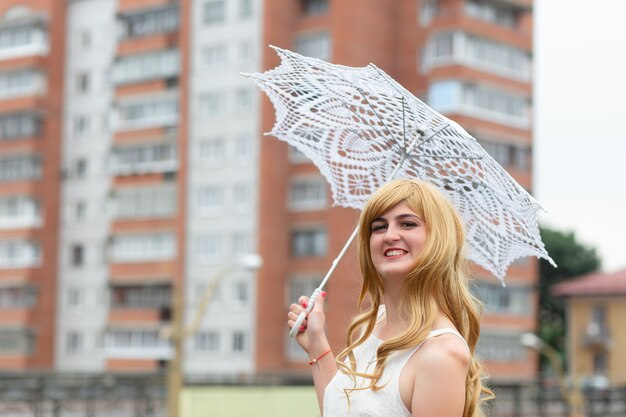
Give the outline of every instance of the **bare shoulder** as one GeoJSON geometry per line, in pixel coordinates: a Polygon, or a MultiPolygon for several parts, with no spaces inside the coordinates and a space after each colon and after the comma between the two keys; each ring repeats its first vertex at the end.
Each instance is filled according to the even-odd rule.
{"type": "Polygon", "coordinates": [[[443,334],[429,339],[421,346],[416,355],[415,366],[423,371],[436,370],[439,372],[447,370],[467,371],[469,367],[471,359],[471,354],[466,343],[457,336],[452,334],[443,334]]]}
{"type": "Polygon", "coordinates": [[[410,369],[412,380],[410,403],[413,417],[457,417],[462,415],[465,402],[466,389],[465,384],[471,360],[471,355],[468,347],[462,339],[452,334],[443,334],[429,339],[421,346],[407,365],[410,369]]]}

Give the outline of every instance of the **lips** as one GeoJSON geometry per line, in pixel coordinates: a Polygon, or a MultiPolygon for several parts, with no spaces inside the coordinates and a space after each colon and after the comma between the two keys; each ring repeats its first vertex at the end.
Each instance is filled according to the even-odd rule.
{"type": "Polygon", "coordinates": [[[394,257],[403,255],[409,253],[406,250],[397,248],[390,248],[384,251],[384,256],[387,257],[394,257]]]}

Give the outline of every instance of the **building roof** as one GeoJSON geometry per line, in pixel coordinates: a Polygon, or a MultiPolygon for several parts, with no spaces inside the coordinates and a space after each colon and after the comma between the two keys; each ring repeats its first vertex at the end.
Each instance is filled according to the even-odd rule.
{"type": "Polygon", "coordinates": [[[551,291],[554,296],[564,297],[579,296],[602,295],[626,295],[626,269],[610,273],[593,273],[576,277],[570,280],[554,285],[551,291]]]}

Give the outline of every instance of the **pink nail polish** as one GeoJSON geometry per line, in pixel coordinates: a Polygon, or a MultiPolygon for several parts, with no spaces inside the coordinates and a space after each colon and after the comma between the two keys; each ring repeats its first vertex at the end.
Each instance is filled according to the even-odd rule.
{"type": "Polygon", "coordinates": [[[308,304],[305,302],[304,302],[301,304],[303,308],[307,308],[308,304]]]}
{"type": "Polygon", "coordinates": [[[321,296],[325,298],[327,294],[327,292],[326,291],[322,291],[321,294],[321,296]]]}
{"type": "Polygon", "coordinates": [[[301,327],[300,325],[299,332],[303,332],[305,329],[306,328],[302,325],[301,327]]]}

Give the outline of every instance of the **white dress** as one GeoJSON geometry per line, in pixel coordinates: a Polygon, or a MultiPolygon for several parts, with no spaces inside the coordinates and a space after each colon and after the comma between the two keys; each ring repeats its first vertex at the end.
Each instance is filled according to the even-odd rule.
{"type": "MultiPolygon", "coordinates": [[[[327,386],[324,395],[323,417],[411,417],[411,413],[401,399],[398,382],[402,370],[410,358],[422,345],[428,339],[444,334],[453,334],[465,341],[461,335],[453,328],[444,328],[431,331],[422,344],[412,348],[393,352],[387,359],[385,368],[381,378],[376,386],[385,386],[376,392],[370,389],[353,391],[349,393],[350,401],[349,405],[344,388],[354,388],[354,380],[339,370],[327,386]]],[[[357,364],[357,371],[372,374],[375,366],[376,352],[383,341],[372,335],[363,344],[354,350],[357,364]]],[[[370,385],[370,380],[356,377],[356,387],[364,387],[370,385]]]]}

